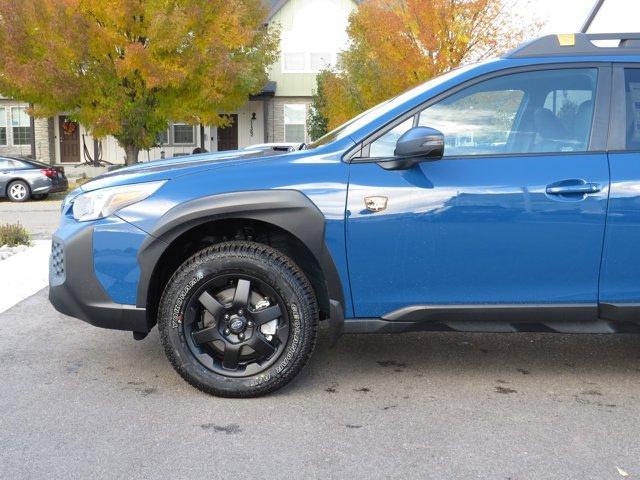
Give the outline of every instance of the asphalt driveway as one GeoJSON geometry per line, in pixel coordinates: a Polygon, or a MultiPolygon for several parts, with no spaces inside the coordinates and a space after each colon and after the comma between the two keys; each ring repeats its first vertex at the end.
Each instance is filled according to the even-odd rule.
{"type": "Polygon", "coordinates": [[[156,330],[141,342],[134,342],[129,333],[101,330],[56,313],[46,300],[46,289],[0,315],[0,364],[3,370],[0,385],[0,478],[266,478],[593,479],[640,478],[640,336],[511,334],[507,335],[441,333],[343,337],[333,350],[323,342],[302,377],[272,396],[249,400],[216,399],[196,391],[175,374],[163,356],[156,330]]]}
{"type": "Polygon", "coordinates": [[[50,200],[30,201],[23,203],[14,203],[4,199],[0,199],[0,224],[20,222],[29,232],[34,240],[50,239],[52,234],[58,226],[60,216],[61,200],[50,200]]]}

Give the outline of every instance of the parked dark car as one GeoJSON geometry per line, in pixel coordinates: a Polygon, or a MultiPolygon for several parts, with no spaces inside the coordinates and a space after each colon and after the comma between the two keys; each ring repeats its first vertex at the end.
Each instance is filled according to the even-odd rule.
{"type": "Polygon", "coordinates": [[[55,167],[26,158],[20,157],[0,157],[0,197],[5,197],[14,202],[25,202],[31,198],[38,199],[46,198],[49,193],[62,192],[67,190],[68,182],[63,167],[55,167]]]}

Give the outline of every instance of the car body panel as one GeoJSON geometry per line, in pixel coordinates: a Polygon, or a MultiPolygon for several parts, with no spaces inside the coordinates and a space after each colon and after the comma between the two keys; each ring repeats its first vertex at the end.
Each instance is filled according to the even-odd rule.
{"type": "Polygon", "coordinates": [[[296,152],[276,157],[259,159],[243,164],[250,169],[250,176],[241,168],[226,168],[221,163],[217,169],[213,166],[197,174],[179,176],[167,183],[148,199],[123,209],[117,213],[119,217],[146,232],[153,233],[163,217],[182,204],[195,199],[241,191],[253,192],[263,190],[265,185],[277,190],[293,190],[303,193],[321,211],[325,219],[325,244],[340,277],[346,304],[343,306],[348,315],[352,314],[344,239],[344,211],[346,199],[349,165],[341,161],[343,149],[335,150],[327,148],[310,157],[302,152],[296,152]]]}
{"type": "Polygon", "coordinates": [[[93,228],[93,267],[98,280],[111,299],[117,303],[134,305],[136,301],[137,284],[140,276],[140,268],[137,257],[139,249],[148,236],[145,232],[134,226],[121,220],[116,216],[112,216],[93,228]]]}
{"type": "Polygon", "coordinates": [[[604,302],[619,303],[640,302],[640,251],[638,247],[640,240],[640,153],[610,153],[609,158],[611,173],[611,187],[605,239],[602,261],[602,269],[600,287],[600,300],[604,302]]]}
{"type": "Polygon", "coordinates": [[[379,317],[404,306],[418,304],[476,304],[597,303],[599,263],[602,248],[609,180],[606,154],[601,154],[537,155],[442,160],[422,163],[417,167],[406,171],[387,171],[375,164],[356,164],[352,166],[348,205],[347,245],[350,277],[357,317],[379,317]],[[583,177],[601,185],[603,189],[597,194],[565,202],[545,194],[546,187],[558,180],[583,177]],[[387,209],[375,214],[365,208],[364,197],[377,195],[388,197],[387,209]]]}

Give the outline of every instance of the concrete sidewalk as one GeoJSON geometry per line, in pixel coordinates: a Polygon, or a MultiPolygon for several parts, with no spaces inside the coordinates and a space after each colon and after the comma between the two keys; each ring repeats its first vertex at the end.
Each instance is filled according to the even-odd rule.
{"type": "Polygon", "coordinates": [[[48,260],[51,248],[51,240],[38,240],[33,242],[32,246],[26,250],[18,253],[0,262],[0,314],[44,288],[48,283],[48,260]]]}
{"type": "Polygon", "coordinates": [[[29,232],[32,239],[39,240],[50,239],[60,222],[61,200],[31,201],[23,203],[15,203],[4,200],[0,200],[0,224],[5,223],[21,223],[29,232]]]}

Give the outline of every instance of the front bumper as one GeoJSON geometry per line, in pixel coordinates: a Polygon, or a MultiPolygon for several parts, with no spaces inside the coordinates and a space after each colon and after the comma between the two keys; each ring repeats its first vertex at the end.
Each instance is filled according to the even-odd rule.
{"type": "Polygon", "coordinates": [[[98,327],[144,333],[150,330],[147,321],[146,310],[132,305],[125,305],[113,302],[104,290],[96,277],[93,266],[93,227],[89,226],[64,239],[54,236],[49,268],[49,281],[50,285],[49,298],[53,306],[61,313],[80,319],[98,327]]]}

